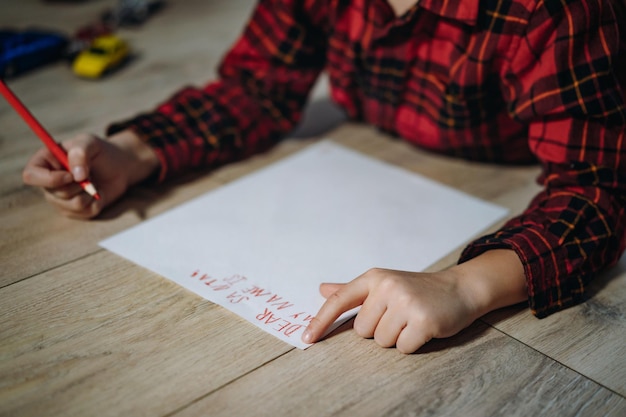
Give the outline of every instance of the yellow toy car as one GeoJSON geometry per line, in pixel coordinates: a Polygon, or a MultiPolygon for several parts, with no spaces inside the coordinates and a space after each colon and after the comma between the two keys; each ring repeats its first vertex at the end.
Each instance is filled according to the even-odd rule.
{"type": "Polygon", "coordinates": [[[118,37],[113,35],[105,35],[95,38],[90,47],[79,54],[74,61],[72,67],[75,74],[81,77],[92,78],[98,78],[118,67],[128,58],[130,50],[128,45],[125,41],[118,37]]]}

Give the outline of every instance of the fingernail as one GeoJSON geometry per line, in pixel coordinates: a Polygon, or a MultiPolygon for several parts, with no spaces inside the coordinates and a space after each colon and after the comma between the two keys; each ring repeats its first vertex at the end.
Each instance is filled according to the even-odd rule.
{"type": "Polygon", "coordinates": [[[68,183],[72,182],[74,181],[74,177],[68,172],[63,175],[63,182],[68,183]]]}
{"type": "Polygon", "coordinates": [[[312,332],[308,329],[304,331],[302,335],[302,341],[306,343],[312,343],[312,332]]]}
{"type": "Polygon", "coordinates": [[[75,166],[74,168],[73,166],[72,172],[74,177],[77,181],[81,181],[86,178],[85,171],[85,169],[81,166],[75,166]]]}

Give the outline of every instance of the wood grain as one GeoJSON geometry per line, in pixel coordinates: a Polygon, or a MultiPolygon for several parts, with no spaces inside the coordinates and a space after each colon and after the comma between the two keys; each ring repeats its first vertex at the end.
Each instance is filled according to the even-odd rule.
{"type": "Polygon", "coordinates": [[[592,286],[590,298],[584,303],[540,320],[532,316],[527,309],[507,309],[490,314],[483,319],[504,332],[587,377],[626,397],[626,302],[626,259],[622,259],[619,264],[597,278],[592,286]]]}
{"type": "Polygon", "coordinates": [[[314,416],[408,416],[432,415],[499,416],[557,415],[562,416],[621,416],[626,410],[626,400],[608,390],[493,329],[477,323],[462,333],[445,341],[434,341],[415,355],[403,355],[392,349],[380,349],[373,341],[360,339],[352,332],[343,333],[306,351],[291,351],[259,369],[208,395],[175,415],[181,417],[200,415],[223,416],[244,415],[267,416],[283,415],[314,416]]]}
{"type": "MultiPolygon", "coordinates": [[[[326,340],[304,351],[294,349],[227,311],[154,274],[98,247],[99,240],[272,163],[318,140],[309,137],[287,140],[262,155],[207,173],[194,173],[167,184],[139,186],[95,221],[85,222],[59,217],[36,190],[21,184],[21,169],[40,143],[6,104],[0,100],[0,370],[0,416],[135,416],[249,415],[286,416],[420,416],[424,415],[511,416],[547,415],[570,416],[626,416],[626,260],[597,277],[588,302],[538,321],[521,305],[487,315],[456,337],[432,341],[415,355],[403,355],[358,337],[347,323],[326,340]]],[[[123,29],[119,34],[129,40],[137,57],[123,70],[95,83],[76,78],[62,61],[10,81],[12,88],[59,141],[83,131],[101,134],[108,123],[150,109],[184,84],[200,85],[213,77],[221,55],[236,38],[255,1],[249,0],[183,0],[167,2],[166,8],[139,29],[123,29]]],[[[345,146],[508,208],[512,215],[520,212],[539,189],[535,181],[540,169],[536,166],[503,167],[469,162],[425,152],[367,126],[346,122],[336,129],[322,134],[345,146]]],[[[0,0],[0,26],[26,27],[38,24],[70,32],[95,18],[116,0],[66,3],[0,0]]],[[[456,263],[461,246],[428,269],[437,270],[456,263]]],[[[313,97],[324,97],[324,82],[313,97]]]]}
{"type": "Polygon", "coordinates": [[[249,326],[235,315],[191,293],[172,283],[105,251],[100,252],[0,290],[0,341],[0,415],[57,415],[61,416],[108,415],[161,415],[185,405],[275,358],[293,348],[253,326],[249,326]]]}

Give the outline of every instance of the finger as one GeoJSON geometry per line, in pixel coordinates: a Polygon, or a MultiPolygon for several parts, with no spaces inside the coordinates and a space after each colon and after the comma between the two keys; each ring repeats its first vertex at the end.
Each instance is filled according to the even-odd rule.
{"type": "Polygon", "coordinates": [[[65,212],[61,211],[61,214],[66,217],[79,220],[89,220],[95,217],[100,213],[102,209],[96,207],[98,201],[94,201],[88,208],[83,211],[79,212],[65,212]]]}
{"type": "Polygon", "coordinates": [[[302,339],[305,343],[312,343],[320,339],[328,328],[330,327],[339,316],[345,312],[362,304],[369,292],[367,281],[364,279],[357,278],[330,295],[317,314],[311,321],[303,334],[302,339]]]}
{"type": "Polygon", "coordinates": [[[402,353],[408,354],[416,352],[420,348],[432,339],[432,335],[428,335],[424,330],[418,326],[409,324],[400,332],[396,342],[396,349],[402,353]]]}
{"type": "Polygon", "coordinates": [[[52,169],[45,167],[33,165],[28,165],[24,170],[22,175],[24,183],[29,185],[46,188],[50,188],[50,189],[62,187],[72,183],[74,180],[71,174],[63,169],[52,169]]]}
{"type": "Polygon", "coordinates": [[[30,185],[42,187],[50,187],[64,184],[69,182],[68,180],[71,176],[63,167],[59,161],[53,156],[49,150],[45,148],[41,148],[29,159],[22,173],[22,178],[24,183],[30,185]],[[51,177],[51,171],[57,172],[51,177]]]}
{"type": "Polygon", "coordinates": [[[81,220],[88,220],[93,218],[100,214],[102,208],[98,200],[95,200],[87,206],[81,211],[70,211],[59,209],[62,215],[66,217],[81,220]]]}
{"type": "Polygon", "coordinates": [[[27,163],[27,167],[32,166],[41,167],[56,170],[65,169],[61,163],[47,148],[43,147],[38,150],[30,159],[27,163]]]}
{"type": "Polygon", "coordinates": [[[347,284],[331,283],[322,283],[320,286],[320,291],[321,295],[325,298],[328,298],[333,294],[339,290],[347,284]]]}
{"type": "Polygon", "coordinates": [[[393,311],[388,309],[384,315],[382,316],[375,329],[374,334],[374,339],[379,346],[386,347],[391,347],[396,345],[399,336],[407,324],[406,317],[406,313],[399,311],[393,311]]]}
{"type": "Polygon", "coordinates": [[[44,188],[45,192],[50,194],[56,198],[62,200],[68,200],[73,198],[84,191],[80,185],[74,181],[72,176],[68,173],[72,181],[69,184],[54,188],[44,188]]]}
{"type": "Polygon", "coordinates": [[[53,205],[65,216],[73,218],[87,219],[96,216],[102,209],[102,203],[98,200],[93,199],[88,193],[81,192],[69,200],[61,199],[47,192],[45,196],[49,203],[53,205]]]}
{"type": "Polygon", "coordinates": [[[87,179],[89,175],[89,167],[87,161],[86,153],[84,149],[73,147],[68,152],[68,161],[71,172],[75,181],[79,182],[87,179]]]}
{"type": "Polygon", "coordinates": [[[64,146],[67,150],[68,162],[70,169],[75,181],[78,182],[85,180],[89,177],[90,165],[90,161],[96,156],[99,151],[99,147],[94,137],[90,135],[80,135],[72,140],[64,142],[64,146]]]}
{"type": "Polygon", "coordinates": [[[368,297],[364,301],[362,306],[354,321],[354,331],[360,336],[366,338],[370,338],[374,337],[375,330],[379,324],[379,322],[387,310],[387,303],[370,293],[368,297]]]}

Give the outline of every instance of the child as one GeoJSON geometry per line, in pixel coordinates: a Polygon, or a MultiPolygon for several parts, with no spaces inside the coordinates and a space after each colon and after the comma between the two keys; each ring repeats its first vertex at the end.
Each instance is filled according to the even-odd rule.
{"type": "Polygon", "coordinates": [[[302,337],[307,342],[315,342],[341,312],[362,304],[354,325],[357,334],[406,353],[417,351],[428,339],[452,336],[488,311],[527,300],[532,312],[539,318],[582,301],[586,285],[599,270],[616,262],[624,250],[626,173],[624,92],[616,65],[621,46],[615,4],[599,0],[550,1],[516,0],[506,2],[488,0],[261,0],[243,34],[220,66],[220,79],[200,89],[185,88],[155,110],[109,128],[107,141],[86,134],[66,142],[72,174],[65,172],[44,148],[35,154],[24,170],[24,182],[44,189],[46,198],[68,216],[90,218],[124,194],[128,187],[152,177],[160,181],[197,166],[215,166],[242,158],[269,147],[293,128],[312,85],[322,69],[328,71],[333,98],[354,119],[365,121],[421,147],[474,160],[505,163],[541,162],[544,171],[539,179],[544,188],[523,214],[509,221],[499,231],[469,244],[457,265],[441,272],[425,273],[372,269],[347,284],[323,284],[320,290],[327,300],[302,337]],[[94,201],[75,183],[90,176],[103,197],[94,201]]]}

